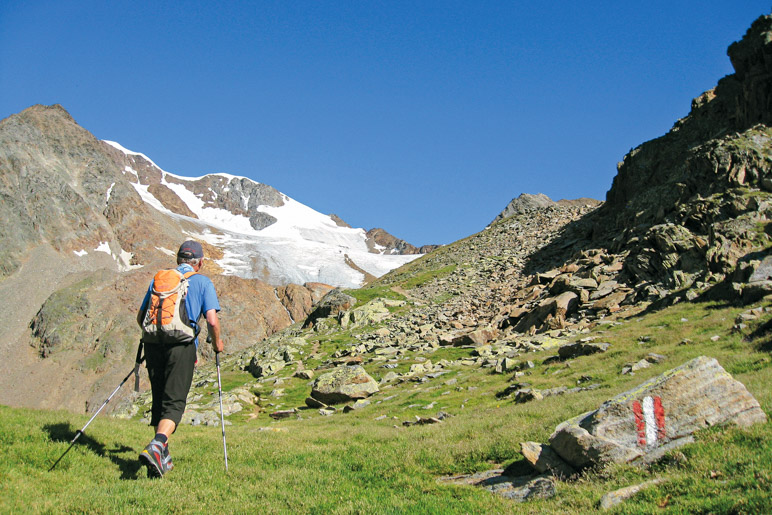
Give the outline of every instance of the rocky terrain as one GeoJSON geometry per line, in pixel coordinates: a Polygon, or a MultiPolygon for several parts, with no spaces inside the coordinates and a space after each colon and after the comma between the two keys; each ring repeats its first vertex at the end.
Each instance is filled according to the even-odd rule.
{"type": "MultiPolygon", "coordinates": [[[[689,362],[674,363],[659,350],[691,345],[691,338],[649,346],[651,335],[639,334],[626,351],[601,338],[604,328],[613,328],[665,308],[710,300],[743,307],[727,330],[766,335],[772,289],[772,130],[769,126],[772,109],[772,16],[763,16],[728,50],[735,72],[692,101],[692,111],[665,135],[641,145],[624,157],[604,203],[584,199],[554,202],[544,195],[520,195],[482,232],[447,246],[416,248],[376,228],[366,233],[370,254],[430,252],[376,279],[359,256],[346,255],[346,266],[371,280],[360,289],[340,289],[315,281],[270,283],[258,278],[224,274],[233,264],[223,243],[227,229],[207,241],[208,269],[221,296],[228,348],[222,367],[229,381],[224,401],[224,416],[276,420],[333,417],[378,403],[382,410],[425,410],[397,427],[438,424],[476,402],[474,378],[494,376],[507,385],[495,392],[495,399],[523,405],[555,397],[570,398],[627,384],[618,395],[556,427],[548,443],[522,442],[522,453],[530,475],[513,469],[451,481],[472,482],[519,500],[555,494],[554,481],[599,464],[653,460],[648,451],[686,443],[698,427],[728,423],[744,426],[767,420],[759,402],[714,359],[691,352],[689,362]],[[587,355],[606,361],[629,355],[613,376],[595,373],[587,355]],[[644,383],[629,382],[636,373],[667,365],[670,369],[644,383]],[[661,423],[663,395],[669,399],[669,433],[641,421],[661,423]],[[443,397],[424,406],[406,401],[418,392],[434,392],[443,397]],[[639,424],[638,433],[616,429],[627,422],[639,424]],[[543,378],[571,378],[557,385],[543,378]]],[[[183,180],[159,170],[148,158],[96,139],[78,126],[62,108],[35,107],[0,124],[0,163],[4,221],[0,292],[18,299],[1,346],[3,362],[16,364],[0,374],[0,402],[81,410],[95,407],[130,366],[135,343],[134,312],[151,270],[169,262],[169,243],[200,232],[203,214],[227,212],[256,231],[272,231],[283,223],[277,213],[294,202],[271,187],[226,175],[183,180]],[[41,396],[38,384],[58,385],[41,396]]],[[[183,423],[219,424],[214,369],[204,363],[198,368],[183,423]]],[[[118,410],[123,417],[146,418],[150,392],[137,396],[124,395],[118,410]]],[[[352,229],[332,215],[323,230],[352,229]]],[[[726,356],[732,349],[705,346],[726,356]]],[[[266,264],[256,258],[253,272],[266,264]]],[[[748,366],[765,368],[764,359],[748,366]]]]}
{"type": "MultiPolygon", "coordinates": [[[[692,101],[692,111],[665,135],[641,145],[625,155],[604,203],[585,199],[554,202],[544,195],[520,194],[486,229],[448,246],[417,248],[376,229],[366,233],[368,255],[411,255],[410,261],[376,279],[360,256],[345,255],[346,266],[369,281],[360,288],[339,288],[317,281],[273,283],[226,273],[234,267],[223,244],[229,230],[210,226],[216,236],[206,240],[207,267],[221,296],[227,351],[222,360],[224,420],[242,430],[241,453],[266,442],[280,450],[265,459],[307,467],[319,453],[369,454],[359,471],[383,476],[371,447],[420,464],[402,473],[464,472],[431,480],[441,485],[475,485],[517,502],[561,496],[594,480],[613,488],[591,505],[608,510],[633,495],[674,482],[671,492],[689,491],[702,502],[661,496],[644,505],[685,511],[750,512],[768,504],[769,454],[756,451],[768,447],[772,334],[772,128],[772,16],[762,16],[728,52],[736,72],[692,101]],[[713,451],[701,459],[699,449],[679,450],[694,442],[713,451]],[[705,504],[727,492],[729,506],[705,504]],[[259,440],[258,430],[289,436],[259,440]],[[731,433],[733,427],[752,428],[750,436],[731,433]],[[291,454],[313,439],[301,456],[291,454]]],[[[2,363],[0,403],[93,410],[131,366],[136,340],[132,317],[152,269],[169,262],[168,242],[201,232],[205,214],[226,212],[255,232],[276,230],[291,199],[265,185],[223,175],[186,180],[164,173],[145,157],[93,138],[58,107],[36,107],[0,123],[0,163],[3,224],[0,294],[16,300],[0,348],[2,363]]],[[[204,348],[182,423],[195,426],[220,424],[218,376],[204,348]]],[[[151,396],[144,382],[141,395],[123,391],[114,415],[147,422],[151,396]]],[[[570,506],[591,506],[581,492],[568,504],[548,505],[562,514],[570,506]]],[[[333,214],[318,227],[352,229],[333,214]]],[[[252,273],[266,263],[256,258],[252,273]]]]}
{"type": "MultiPolygon", "coordinates": [[[[554,202],[542,195],[518,197],[486,230],[423,256],[358,290],[330,291],[303,321],[225,359],[226,370],[251,376],[227,394],[226,413],[246,412],[279,420],[367,409],[374,398],[382,406],[405,392],[434,389],[450,396],[465,371],[508,376],[512,382],[495,397],[523,404],[556,396],[570,396],[606,387],[587,368],[573,385],[538,389],[525,382],[533,369],[552,375],[571,369],[573,360],[610,351],[611,344],[598,339],[599,330],[669,306],[717,299],[733,305],[755,304],[739,314],[731,331],[742,333],[754,321],[768,318],[771,308],[763,299],[772,293],[771,219],[772,213],[772,136],[770,127],[772,15],[757,19],[742,41],[728,48],[736,73],[721,80],[716,88],[694,100],[690,115],[677,123],[667,135],[641,145],[625,156],[605,202],[554,202]],[[544,358],[537,363],[528,358],[534,351],[544,358]]],[[[523,442],[523,455],[537,473],[564,478],[596,464],[659,459],[648,455],[660,438],[681,446],[697,428],[730,422],[744,426],[768,420],[756,400],[713,359],[698,356],[687,363],[671,363],[674,368],[605,402],[601,407],[557,427],[548,444],[523,442]],[[643,409],[658,410],[653,399],[668,396],[670,433],[645,430],[643,409]],[[617,415],[627,424],[635,411],[640,432],[620,431],[617,415]],[[627,407],[637,398],[649,399],[647,407],[627,407]]],[[[539,477],[516,487],[514,480],[479,476],[460,480],[464,484],[481,484],[515,497],[554,495],[552,479],[539,477]]],[[[193,424],[217,424],[215,403],[196,404],[204,395],[194,388],[186,421],[193,424]]],[[[624,365],[617,373],[624,377],[667,362],[667,356],[656,352],[638,353],[639,358],[624,365]]],[[[434,411],[403,422],[403,426],[441,423],[449,414],[431,404],[421,408],[434,411]]],[[[150,397],[146,394],[124,409],[124,416],[145,417],[150,397]]],[[[195,388],[209,389],[215,380],[211,370],[200,370],[195,388]]],[[[652,337],[640,334],[636,343],[642,350],[652,337]]]]}

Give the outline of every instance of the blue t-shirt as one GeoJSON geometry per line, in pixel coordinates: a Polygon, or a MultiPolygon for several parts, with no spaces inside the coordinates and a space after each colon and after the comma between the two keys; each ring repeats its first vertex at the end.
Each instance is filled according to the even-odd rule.
{"type": "MultiPolygon", "coordinates": [[[[199,329],[199,320],[209,309],[215,309],[218,313],[220,310],[220,306],[213,283],[209,278],[203,275],[197,273],[189,277],[188,282],[188,290],[186,298],[186,308],[191,325],[198,333],[199,329]]],[[[152,280],[144,298],[140,309],[144,310],[148,303],[151,295],[153,284],[152,280]]],[[[189,264],[182,264],[177,266],[177,270],[183,274],[195,271],[189,264]]],[[[198,340],[196,337],[195,343],[198,347],[198,340]]]]}

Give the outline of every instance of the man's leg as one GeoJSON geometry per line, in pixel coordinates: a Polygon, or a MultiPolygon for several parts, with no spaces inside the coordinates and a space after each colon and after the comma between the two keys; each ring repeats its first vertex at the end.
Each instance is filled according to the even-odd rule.
{"type": "Polygon", "coordinates": [[[167,439],[173,434],[176,429],[176,425],[177,425],[174,421],[170,419],[165,418],[161,419],[156,428],[156,434],[161,434],[166,435],[167,439]]]}
{"type": "Polygon", "coordinates": [[[191,385],[196,357],[195,345],[191,345],[159,346],[150,351],[148,355],[148,370],[150,374],[150,363],[158,364],[163,361],[163,366],[154,367],[151,379],[153,386],[153,416],[150,424],[154,426],[157,433],[139,457],[148,468],[148,476],[160,477],[174,467],[172,462],[168,447],[168,439],[174,433],[184,411],[189,390],[191,385]]]}

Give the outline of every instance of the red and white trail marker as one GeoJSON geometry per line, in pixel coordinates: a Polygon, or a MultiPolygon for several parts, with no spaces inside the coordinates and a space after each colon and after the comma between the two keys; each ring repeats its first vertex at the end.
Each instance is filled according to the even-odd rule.
{"type": "Polygon", "coordinates": [[[637,400],[633,402],[632,408],[635,416],[635,422],[638,435],[638,443],[641,447],[652,446],[666,437],[665,428],[665,414],[661,399],[659,396],[652,397],[647,395],[642,402],[637,400]]]}

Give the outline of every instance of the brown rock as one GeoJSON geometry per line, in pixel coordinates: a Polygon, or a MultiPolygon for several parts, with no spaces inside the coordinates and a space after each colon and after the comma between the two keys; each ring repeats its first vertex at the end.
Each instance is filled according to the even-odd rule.
{"type": "Polygon", "coordinates": [[[573,475],[576,471],[553,451],[549,445],[540,444],[535,442],[523,442],[521,445],[521,453],[534,469],[540,473],[550,472],[551,474],[560,478],[567,478],[573,475]]]}

